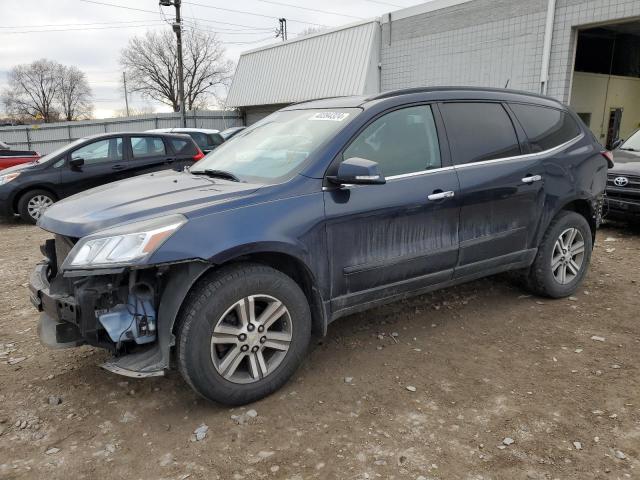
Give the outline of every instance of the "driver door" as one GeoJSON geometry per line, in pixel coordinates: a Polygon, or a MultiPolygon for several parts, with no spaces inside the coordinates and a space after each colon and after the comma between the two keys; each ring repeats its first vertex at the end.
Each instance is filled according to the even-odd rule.
{"type": "Polygon", "coordinates": [[[123,154],[123,137],[115,137],[95,141],[80,147],[69,154],[69,160],[84,159],[84,165],[77,167],[72,167],[68,162],[61,174],[61,192],[67,196],[123,178],[122,172],[125,168],[125,162],[123,154]]]}
{"type": "Polygon", "coordinates": [[[451,280],[458,255],[459,185],[455,170],[450,166],[442,129],[437,127],[440,122],[428,104],[397,109],[380,116],[369,124],[350,144],[343,153],[342,159],[358,157],[377,162],[381,172],[386,178],[386,185],[355,185],[328,189],[325,193],[326,224],[332,292],[332,308],[334,312],[451,280]]]}

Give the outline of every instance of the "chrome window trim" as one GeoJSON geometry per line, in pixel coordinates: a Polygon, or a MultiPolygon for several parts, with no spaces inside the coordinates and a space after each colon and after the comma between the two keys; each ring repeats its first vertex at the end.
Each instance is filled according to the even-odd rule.
{"type": "Polygon", "coordinates": [[[550,149],[539,152],[507,157],[482,161],[472,162],[464,164],[456,165],[455,168],[464,168],[472,166],[490,164],[514,160],[524,160],[547,155],[560,151],[566,148],[584,138],[584,133],[579,133],[581,134],[564,143],[550,149]]]}
{"type": "Polygon", "coordinates": [[[452,170],[456,167],[452,166],[448,166],[446,167],[440,167],[424,170],[402,174],[385,177],[386,180],[393,180],[411,177],[424,175],[442,171],[452,170]]]}
{"type": "MultiPolygon", "coordinates": [[[[441,167],[385,177],[387,181],[432,174],[433,173],[452,170],[474,166],[490,164],[515,160],[525,160],[551,154],[562,150],[576,143],[584,137],[584,133],[580,133],[579,135],[564,143],[550,149],[538,152],[482,161],[468,163],[464,164],[441,167]]],[[[364,185],[344,184],[341,188],[350,188],[364,185]]],[[[328,191],[328,187],[323,187],[322,191],[328,191]]]]}

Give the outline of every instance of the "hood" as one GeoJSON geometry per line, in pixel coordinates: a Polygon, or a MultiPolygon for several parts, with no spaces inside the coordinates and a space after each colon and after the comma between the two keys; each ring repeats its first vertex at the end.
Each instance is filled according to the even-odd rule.
{"type": "Polygon", "coordinates": [[[34,168],[38,167],[38,164],[34,162],[26,162],[28,163],[23,163],[0,170],[0,175],[5,175],[11,173],[18,172],[26,170],[30,170],[34,168]]]}
{"type": "Polygon", "coordinates": [[[613,152],[614,162],[614,167],[608,171],[611,174],[619,174],[640,175],[640,152],[634,152],[617,149],[613,152]]]}
{"type": "Polygon", "coordinates": [[[234,182],[169,170],[161,172],[144,175],[106,185],[83,192],[56,203],[45,212],[38,224],[42,229],[61,235],[78,238],[115,225],[171,214],[179,213],[188,217],[204,209],[209,213],[217,207],[221,207],[232,200],[250,195],[261,186],[254,184],[234,182]]]}

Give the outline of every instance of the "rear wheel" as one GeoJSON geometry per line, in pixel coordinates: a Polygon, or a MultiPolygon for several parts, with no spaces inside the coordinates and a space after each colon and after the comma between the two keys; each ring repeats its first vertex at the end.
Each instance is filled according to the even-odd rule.
{"type": "Polygon", "coordinates": [[[289,277],[278,271],[262,265],[248,264],[225,268],[200,281],[188,298],[178,331],[178,364],[183,377],[203,397],[216,402],[231,405],[241,405],[263,398],[281,387],[297,369],[307,350],[311,333],[311,318],[308,302],[300,287],[289,277]]]}
{"type": "Polygon", "coordinates": [[[554,298],[566,297],[574,293],[583,279],[588,269],[592,251],[592,236],[590,226],[584,217],[576,212],[564,211],[559,214],[551,223],[540,244],[536,258],[528,274],[527,285],[532,291],[538,294],[554,298]]]}
{"type": "Polygon", "coordinates": [[[23,221],[33,224],[35,224],[46,210],[55,202],[55,197],[49,192],[45,190],[34,190],[24,193],[18,202],[18,212],[23,221]]]}

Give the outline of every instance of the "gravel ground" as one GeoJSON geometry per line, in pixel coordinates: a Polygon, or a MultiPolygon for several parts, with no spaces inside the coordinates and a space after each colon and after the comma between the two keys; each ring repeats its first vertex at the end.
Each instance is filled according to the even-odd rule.
{"type": "Polygon", "coordinates": [[[530,296],[503,278],[486,279],[345,318],[332,325],[326,338],[319,342],[295,377],[279,393],[245,408],[229,409],[210,404],[197,397],[174,371],[166,377],[133,381],[99,369],[107,354],[90,347],[53,351],[40,345],[36,334],[37,314],[28,301],[26,284],[31,267],[40,259],[39,244],[47,235],[34,227],[13,222],[0,225],[0,479],[95,479],[127,478],[140,479],[334,479],[551,479],[640,478],[640,229],[607,226],[599,232],[591,270],[574,298],[553,301],[530,296]]]}

